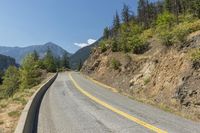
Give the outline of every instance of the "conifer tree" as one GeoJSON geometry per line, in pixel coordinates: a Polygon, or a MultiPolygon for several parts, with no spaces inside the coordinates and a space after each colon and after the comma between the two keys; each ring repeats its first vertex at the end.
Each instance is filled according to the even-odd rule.
{"type": "Polygon", "coordinates": [[[13,96],[13,95],[18,88],[19,90],[19,81],[20,77],[19,70],[14,66],[9,66],[5,73],[5,75],[3,77],[3,90],[5,91],[5,95],[9,97],[12,96],[13,96]]]}
{"type": "Polygon", "coordinates": [[[128,24],[130,20],[131,15],[130,14],[130,9],[128,5],[124,4],[122,11],[122,19],[125,24],[128,24]]]}
{"type": "Polygon", "coordinates": [[[118,31],[120,27],[120,19],[117,11],[116,13],[113,20],[113,29],[115,33],[115,35],[118,31]]]}
{"type": "Polygon", "coordinates": [[[65,68],[69,68],[69,58],[66,52],[65,52],[63,56],[62,57],[61,62],[61,66],[65,68]]]}
{"type": "Polygon", "coordinates": [[[56,66],[54,58],[51,50],[48,48],[47,52],[44,58],[44,64],[48,72],[56,72],[56,66]]]}

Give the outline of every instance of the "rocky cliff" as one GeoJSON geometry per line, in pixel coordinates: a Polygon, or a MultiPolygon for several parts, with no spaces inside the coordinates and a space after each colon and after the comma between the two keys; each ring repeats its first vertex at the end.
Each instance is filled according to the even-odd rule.
{"type": "Polygon", "coordinates": [[[149,42],[149,50],[142,54],[127,54],[120,52],[112,52],[110,49],[102,53],[99,48],[94,49],[92,53],[85,63],[82,69],[82,72],[106,84],[117,88],[119,92],[129,96],[140,101],[154,105],[166,110],[194,120],[200,120],[200,62],[192,62],[190,55],[192,50],[200,47],[200,32],[196,32],[188,36],[187,41],[183,44],[181,44],[170,47],[163,46],[156,38],[152,38],[149,42]]]}

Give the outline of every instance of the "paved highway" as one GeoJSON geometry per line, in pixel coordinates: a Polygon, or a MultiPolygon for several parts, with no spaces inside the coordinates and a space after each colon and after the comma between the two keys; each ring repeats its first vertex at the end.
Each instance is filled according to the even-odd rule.
{"type": "Polygon", "coordinates": [[[60,73],[55,81],[46,93],[42,101],[39,113],[37,133],[111,133],[145,133],[156,132],[183,133],[200,133],[200,123],[196,123],[163,111],[155,108],[149,105],[143,104],[111,91],[101,86],[96,84],[90,80],[78,73],[73,72],[71,73],[60,73]]]}

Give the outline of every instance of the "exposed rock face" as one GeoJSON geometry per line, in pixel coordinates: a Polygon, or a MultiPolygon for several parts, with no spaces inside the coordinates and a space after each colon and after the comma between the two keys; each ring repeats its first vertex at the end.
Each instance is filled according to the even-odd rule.
{"type": "Polygon", "coordinates": [[[115,52],[107,51],[103,54],[97,47],[93,52],[84,65],[81,71],[91,76],[95,79],[105,83],[119,89],[119,92],[123,92],[133,96],[137,99],[147,100],[154,104],[164,106],[180,113],[185,116],[195,120],[200,120],[200,63],[193,64],[189,57],[189,53],[192,48],[197,48],[200,44],[199,42],[200,38],[200,32],[189,36],[187,43],[184,44],[184,47],[175,47],[167,48],[161,45],[158,40],[152,38],[150,45],[150,49],[143,54],[138,55],[130,54],[126,54],[119,52],[115,52]],[[121,64],[118,70],[111,69],[111,61],[113,58],[117,59],[121,64]]]}

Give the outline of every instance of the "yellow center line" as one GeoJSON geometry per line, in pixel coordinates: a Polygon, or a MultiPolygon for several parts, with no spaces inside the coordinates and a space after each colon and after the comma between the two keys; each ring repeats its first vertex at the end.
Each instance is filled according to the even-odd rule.
{"type": "Polygon", "coordinates": [[[160,133],[167,133],[167,131],[165,131],[156,127],[141,120],[126,113],[114,107],[99,99],[95,97],[80,87],[74,79],[72,78],[71,73],[69,73],[69,77],[73,83],[76,88],[83,94],[88,97],[92,100],[101,105],[114,112],[134,122],[147,128],[155,132],[160,133]]]}

